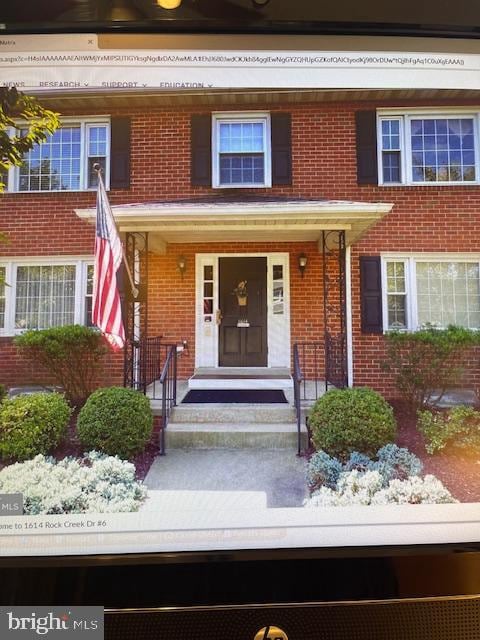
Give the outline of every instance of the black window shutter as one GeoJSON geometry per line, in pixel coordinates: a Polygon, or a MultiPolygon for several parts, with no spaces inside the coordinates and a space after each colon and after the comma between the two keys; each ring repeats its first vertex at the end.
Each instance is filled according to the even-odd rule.
{"type": "Polygon", "coordinates": [[[290,185],[292,182],[292,161],[291,138],[291,115],[287,113],[272,113],[271,118],[272,178],[272,185],[290,185]]]}
{"type": "Polygon", "coordinates": [[[357,184],[378,184],[377,144],[377,120],[375,111],[358,111],[355,113],[356,125],[356,144],[357,166],[357,184]]]}
{"type": "Polygon", "coordinates": [[[212,150],[211,146],[212,142],[212,126],[210,114],[197,114],[191,116],[191,184],[194,186],[212,186],[212,150]]]}
{"type": "Polygon", "coordinates": [[[110,188],[126,189],[130,188],[130,158],[131,136],[131,122],[129,117],[114,117],[111,121],[111,155],[110,178],[110,188]]]}
{"type": "Polygon", "coordinates": [[[362,333],[379,334],[383,332],[382,299],[381,264],[380,256],[360,256],[360,281],[361,303],[361,327],[362,333]]]}

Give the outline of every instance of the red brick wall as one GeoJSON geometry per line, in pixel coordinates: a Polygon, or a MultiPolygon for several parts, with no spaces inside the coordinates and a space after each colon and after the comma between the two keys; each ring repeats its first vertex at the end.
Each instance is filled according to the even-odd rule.
{"type": "MultiPolygon", "coordinates": [[[[381,106],[417,106],[419,102],[396,104],[360,103],[277,105],[272,109],[269,105],[254,104],[255,110],[280,110],[292,113],[293,185],[252,192],[258,194],[395,203],[393,211],[352,248],[352,269],[355,384],[370,384],[390,395],[394,392],[391,382],[380,369],[379,364],[383,351],[383,339],[377,336],[364,336],[360,332],[358,259],[361,254],[375,255],[383,251],[475,252],[480,250],[480,226],[477,219],[480,206],[480,186],[389,187],[357,186],[356,168],[354,114],[357,109],[370,109],[381,106]]],[[[208,107],[122,110],[132,116],[132,184],[130,190],[110,192],[112,204],[203,196],[217,193],[214,189],[190,186],[189,176],[190,160],[189,125],[190,113],[225,109],[224,105],[212,105],[208,107]]],[[[0,248],[2,255],[62,255],[92,253],[93,228],[77,218],[72,209],[94,206],[94,193],[43,194],[5,194],[0,199],[0,228],[9,234],[11,243],[0,248]]],[[[150,310],[152,331],[164,333],[169,339],[187,339],[192,348],[182,360],[182,372],[191,367],[193,355],[193,251],[235,250],[246,251],[246,245],[199,246],[187,245],[170,247],[166,257],[153,257],[150,285],[152,298],[158,301],[158,310],[150,310]],[[175,257],[181,251],[189,258],[190,268],[182,283],[175,269],[175,257]],[[168,276],[168,284],[162,284],[162,273],[168,276]],[[183,298],[178,294],[181,290],[187,295],[183,298]]],[[[299,281],[294,261],[292,268],[292,333],[295,339],[317,337],[321,332],[321,312],[315,286],[307,288],[314,280],[318,258],[313,244],[309,247],[312,257],[304,282],[299,281]]],[[[20,365],[5,356],[0,364],[0,378],[19,378],[20,365]]],[[[276,250],[276,245],[254,245],[260,250],[276,250]]],[[[292,246],[292,255],[300,249],[292,246]]],[[[238,195],[247,195],[243,189],[238,195]]]]}
{"type": "MultiPolygon", "coordinates": [[[[54,380],[44,369],[39,367],[37,363],[23,356],[14,346],[12,338],[4,337],[0,337],[0,383],[11,387],[23,385],[34,385],[38,384],[43,385],[53,384],[54,380]]],[[[123,385],[123,356],[109,351],[105,358],[102,376],[98,381],[98,386],[123,385]]]]}
{"type": "MultiPolygon", "coordinates": [[[[317,341],[323,338],[323,322],[322,267],[321,256],[318,252],[317,243],[249,243],[193,244],[169,245],[165,256],[149,254],[149,335],[162,335],[164,341],[180,343],[187,339],[188,349],[179,359],[179,375],[183,378],[192,374],[195,361],[195,253],[260,253],[281,252],[290,254],[290,279],[291,331],[292,343],[296,341],[317,341]],[[297,256],[303,252],[308,256],[308,265],[303,280],[297,267],[297,256]],[[176,266],[176,260],[179,255],[185,255],[187,262],[187,268],[182,280],[176,266]]],[[[318,364],[323,367],[323,361],[318,364]]]]}

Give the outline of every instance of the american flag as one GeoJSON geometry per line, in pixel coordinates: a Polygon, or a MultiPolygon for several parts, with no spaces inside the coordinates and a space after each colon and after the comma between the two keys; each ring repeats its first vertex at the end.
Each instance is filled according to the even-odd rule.
{"type": "Polygon", "coordinates": [[[121,304],[117,278],[117,272],[122,262],[123,256],[123,250],[100,171],[99,170],[97,196],[95,254],[93,286],[93,301],[92,322],[99,328],[115,351],[123,349],[125,341],[125,333],[122,317],[121,304]]]}

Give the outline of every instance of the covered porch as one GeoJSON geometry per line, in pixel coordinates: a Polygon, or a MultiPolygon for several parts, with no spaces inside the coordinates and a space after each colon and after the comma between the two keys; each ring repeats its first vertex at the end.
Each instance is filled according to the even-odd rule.
{"type": "MultiPolygon", "coordinates": [[[[351,360],[349,246],[393,208],[391,204],[324,200],[259,197],[240,200],[220,197],[207,199],[116,205],[112,209],[119,231],[124,234],[126,255],[139,293],[135,299],[126,287],[124,304],[127,336],[124,383],[149,395],[165,420],[189,389],[282,389],[299,422],[303,405],[316,399],[330,386],[342,387],[349,384],[351,360]],[[247,281],[248,303],[243,306],[238,295],[238,285],[247,281]]],[[[76,210],[77,216],[94,223],[95,209],[76,210]]]]}

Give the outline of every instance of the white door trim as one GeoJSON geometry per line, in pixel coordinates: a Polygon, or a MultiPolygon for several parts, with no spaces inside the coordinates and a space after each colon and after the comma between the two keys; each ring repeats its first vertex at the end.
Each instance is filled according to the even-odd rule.
{"type": "Polygon", "coordinates": [[[227,252],[225,253],[197,253],[195,259],[195,367],[218,367],[219,357],[218,347],[219,343],[219,332],[216,320],[216,313],[219,307],[219,257],[265,257],[267,261],[267,321],[268,367],[290,367],[291,336],[290,331],[290,289],[289,252],[227,252]],[[273,264],[283,265],[284,297],[284,307],[283,314],[274,314],[273,303],[273,264]],[[206,265],[213,267],[213,303],[212,314],[204,314],[204,285],[203,270],[206,265]]]}

